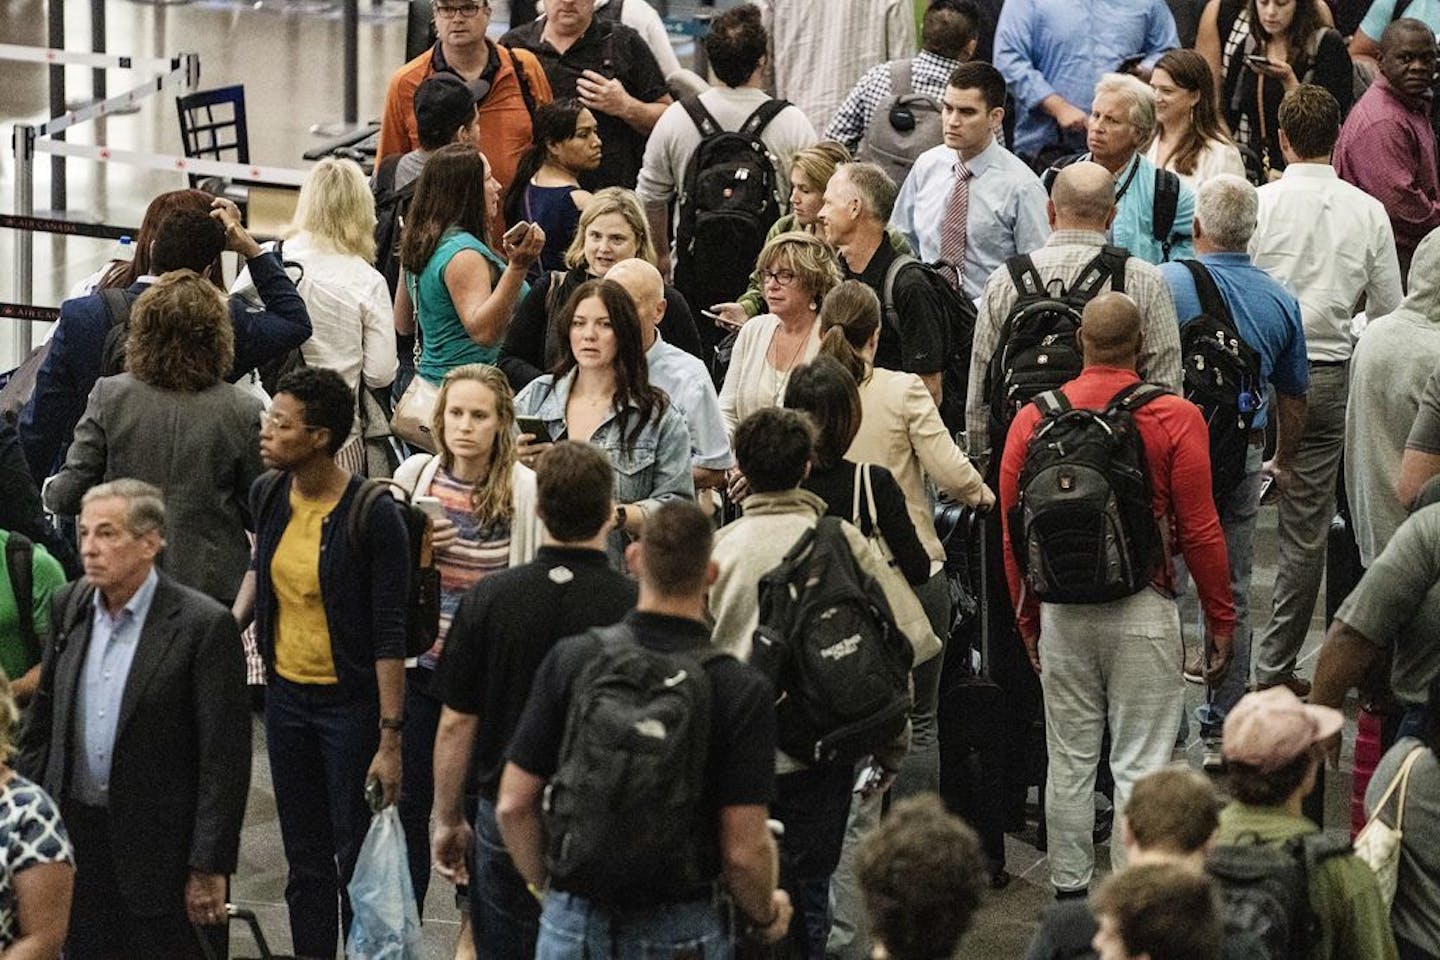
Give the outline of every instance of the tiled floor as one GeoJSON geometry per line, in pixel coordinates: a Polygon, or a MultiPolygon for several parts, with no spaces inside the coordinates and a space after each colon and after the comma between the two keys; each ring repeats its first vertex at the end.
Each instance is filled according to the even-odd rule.
{"type": "MultiPolygon", "coordinates": [[[[137,56],[157,56],[192,50],[201,54],[202,88],[245,82],[254,163],[301,167],[300,154],[314,143],[309,126],[340,119],[340,23],[334,5],[316,2],[206,0],[177,4],[109,0],[109,49],[137,56]]],[[[285,870],[261,732],[257,726],[253,781],[233,897],[258,912],[277,949],[289,947],[282,901],[285,870]]],[[[1023,837],[1008,839],[1009,867],[1017,880],[987,902],[962,955],[996,960],[1019,955],[1049,897],[1046,861],[1023,837]]],[[[135,224],[152,194],[185,185],[181,176],[77,160],[69,163],[70,203],[78,215],[110,223],[135,224]]],[[[402,60],[404,26],[396,0],[374,7],[366,0],[360,31],[360,110],[362,118],[378,115],[388,74],[402,60]]],[[[72,139],[162,153],[180,151],[171,90],[146,100],[137,113],[77,128],[72,139]]],[[[41,236],[36,239],[35,302],[57,305],[70,285],[102,264],[111,246],[109,242],[41,236]]],[[[0,61],[0,123],[43,121],[46,101],[44,67],[0,61]]],[[[7,43],[44,45],[45,5],[39,0],[0,0],[0,39],[7,43]]],[[[425,913],[426,958],[448,957],[456,927],[449,887],[436,877],[425,913]]],[[[1252,609],[1267,611],[1274,567],[1274,511],[1262,510],[1252,609]]],[[[13,232],[0,229],[0,300],[14,300],[13,232]]],[[[65,14],[71,49],[80,49],[89,36],[87,5],[70,0],[65,14]]],[[[1349,774],[1330,774],[1330,825],[1343,824],[1349,774]]],[[[10,211],[14,169],[8,150],[0,149],[0,209],[10,211]]],[[[43,160],[36,166],[37,208],[48,204],[49,163],[43,160]]],[[[72,98],[89,87],[89,70],[75,67],[68,72],[72,98]]],[[[11,328],[0,320],[0,370],[10,366],[11,328]]],[[[134,81],[117,69],[109,74],[110,93],[121,91],[134,81]]],[[[1306,672],[1320,634],[1316,625],[1306,649],[1306,672]]],[[[1197,765],[1200,747],[1192,741],[1183,753],[1197,765]]],[[[498,0],[495,21],[504,21],[507,4],[498,0]]],[[[1188,689],[1189,707],[1199,700],[1199,687],[1188,689]]],[[[676,11],[694,5],[675,2],[676,11]]]]}

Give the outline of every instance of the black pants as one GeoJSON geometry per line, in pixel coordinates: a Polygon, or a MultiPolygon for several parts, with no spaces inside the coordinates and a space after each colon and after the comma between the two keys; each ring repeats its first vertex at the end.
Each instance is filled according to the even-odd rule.
{"type": "Polygon", "coordinates": [[[174,908],[160,915],[140,916],[128,911],[115,875],[108,810],[66,802],[61,812],[75,850],[76,866],[74,890],[66,954],[67,960],[151,960],[162,957],[168,960],[200,960],[203,954],[184,910],[183,890],[174,891],[174,908]]]}
{"type": "Polygon", "coordinates": [[[789,938],[797,954],[812,960],[823,960],[829,927],[828,896],[830,878],[840,861],[854,777],[852,764],[824,764],[777,776],[771,814],[786,827],[779,841],[781,887],[789,894],[794,908],[789,938]]]}

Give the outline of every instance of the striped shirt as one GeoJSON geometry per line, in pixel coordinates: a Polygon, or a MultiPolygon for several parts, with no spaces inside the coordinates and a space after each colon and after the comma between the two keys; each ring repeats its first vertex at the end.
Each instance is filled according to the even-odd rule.
{"type": "MultiPolygon", "coordinates": [[[[893,92],[889,63],[882,63],[867,70],[838,108],[825,131],[825,138],[841,142],[854,154],[878,109],[893,92]]],[[[912,88],[915,93],[931,97],[938,101],[943,97],[951,73],[961,62],[922,50],[912,61],[912,88]]]]}
{"type": "Polygon", "coordinates": [[[436,471],[427,493],[440,501],[449,520],[456,526],[457,538],[435,557],[441,580],[441,606],[439,636],[433,647],[417,660],[419,666],[433,669],[437,664],[452,620],[462,598],[473,585],[489,574],[509,568],[510,535],[509,522],[483,530],[472,508],[473,484],[458,480],[442,467],[436,471]]]}

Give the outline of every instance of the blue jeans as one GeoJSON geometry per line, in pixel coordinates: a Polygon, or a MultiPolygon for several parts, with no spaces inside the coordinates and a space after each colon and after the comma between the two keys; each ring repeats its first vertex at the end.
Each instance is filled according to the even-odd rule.
{"type": "MultiPolygon", "coordinates": [[[[1263,448],[1253,444],[1248,448],[1245,476],[1237,488],[1219,504],[1219,515],[1229,560],[1230,579],[1235,611],[1235,629],[1232,661],[1218,688],[1209,691],[1209,699],[1195,710],[1203,739],[1219,737],[1227,714],[1244,694],[1250,678],[1252,630],[1248,613],[1254,554],[1254,538],[1258,514],[1263,448]]],[[[1201,636],[1205,635],[1202,609],[1201,636]]]]}
{"type": "Polygon", "coordinates": [[[561,891],[548,893],[542,909],[535,960],[589,960],[594,957],[615,960],[665,960],[683,955],[694,960],[730,960],[734,948],[718,903],[710,900],[665,904],[634,912],[609,911],[582,897],[561,891]]]}
{"type": "Polygon", "coordinates": [[[338,941],[337,914],[347,933],[352,917],[346,890],[372,816],[364,797],[365,778],[379,743],[378,702],[343,698],[336,686],[292,683],[276,676],[269,681],[265,718],[269,762],[282,841],[289,868],[285,892],[295,953],[302,957],[334,957],[338,941]]]}
{"type": "Polygon", "coordinates": [[[442,704],[431,692],[434,670],[417,666],[406,669],[405,724],[402,734],[402,782],[399,811],[406,841],[409,869],[417,905],[422,915],[431,874],[429,828],[434,789],[433,770],[433,749],[442,704]]]}
{"type": "Polygon", "coordinates": [[[482,960],[528,960],[535,956],[540,920],[540,904],[529,891],[524,880],[515,868],[501,837],[496,821],[494,804],[482,797],[478,799],[474,825],[474,854],[468,891],[472,933],[478,957],[482,960]]]}

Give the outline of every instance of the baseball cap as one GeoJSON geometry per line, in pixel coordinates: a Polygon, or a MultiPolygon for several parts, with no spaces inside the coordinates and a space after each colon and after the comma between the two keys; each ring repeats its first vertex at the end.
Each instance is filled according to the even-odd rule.
{"type": "Polygon", "coordinates": [[[1288,687],[1281,685],[1245,695],[1228,714],[1224,722],[1222,751],[1226,760],[1247,764],[1268,773],[1278,770],[1295,760],[1316,744],[1338,733],[1343,725],[1343,713],[1332,708],[1303,703],[1288,687]]]}
{"type": "Polygon", "coordinates": [[[436,72],[425,78],[416,90],[414,97],[414,111],[421,140],[430,141],[442,140],[448,142],[456,130],[470,122],[475,112],[475,106],[489,91],[490,83],[482,78],[469,84],[456,75],[448,72],[436,72]]]}

